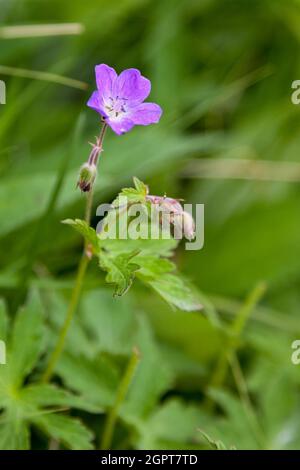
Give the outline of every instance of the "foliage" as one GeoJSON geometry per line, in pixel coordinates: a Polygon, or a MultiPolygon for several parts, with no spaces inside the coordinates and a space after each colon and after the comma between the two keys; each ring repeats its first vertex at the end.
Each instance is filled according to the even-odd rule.
{"type": "Polygon", "coordinates": [[[299,108],[290,102],[292,80],[299,79],[299,0],[219,0],[180,0],[44,1],[42,10],[29,0],[0,0],[1,79],[6,81],[7,103],[0,106],[0,218],[1,251],[0,256],[0,339],[7,343],[7,365],[0,364],[0,449],[47,449],[54,440],[62,448],[98,448],[109,411],[112,407],[133,347],[139,348],[141,358],[118,415],[112,448],[183,449],[224,448],[251,449],[299,449],[299,366],[291,364],[292,342],[300,338],[299,313],[300,244],[299,239],[299,108]],[[205,244],[203,250],[188,252],[174,240],[140,241],[100,240],[96,233],[97,217],[93,217],[91,229],[83,223],[84,197],[75,188],[79,169],[88,155],[88,143],[98,131],[94,113],[84,106],[94,87],[94,64],[102,62],[111,64],[119,71],[127,67],[139,67],[152,82],[151,100],[160,104],[164,112],[160,125],[136,129],[118,138],[108,131],[100,161],[95,196],[96,205],[113,201],[120,190],[133,201],[145,202],[146,181],[152,193],[183,198],[189,203],[205,203],[205,244]],[[51,385],[41,384],[40,378],[64,318],[82,248],[82,237],[59,222],[64,219],[91,244],[94,257],[85,280],[82,297],[51,385]],[[231,325],[239,315],[246,297],[262,279],[267,282],[267,294],[252,310],[246,325],[235,340],[235,355],[218,387],[210,383],[228,340],[231,325]],[[80,22],[85,31],[78,35],[5,38],[4,26],[80,22]],[[262,170],[261,163],[269,163],[267,174],[262,170]],[[132,176],[137,175],[134,188],[130,188],[132,176]],[[232,159],[239,165],[230,171],[232,159]]]}
{"type": "Polygon", "coordinates": [[[0,423],[1,433],[1,449],[27,450],[30,446],[30,425],[35,426],[52,438],[60,440],[67,447],[73,449],[91,449],[92,433],[76,419],[63,414],[64,410],[74,407],[92,412],[100,412],[100,407],[92,406],[81,397],[73,395],[68,392],[53,385],[34,383],[25,383],[25,379],[35,367],[39,358],[45,347],[45,329],[43,324],[42,309],[35,293],[30,300],[25,308],[19,311],[13,324],[10,328],[5,328],[8,322],[4,305],[1,309],[1,336],[7,345],[7,364],[2,366],[0,372],[0,405],[3,410],[0,423]],[[7,329],[11,330],[10,335],[7,329]]]}
{"type": "MultiPolygon", "coordinates": [[[[101,238],[104,229],[98,234],[82,220],[72,220],[68,219],[63,222],[70,225],[83,235],[87,243],[91,245],[93,253],[98,259],[100,267],[107,272],[106,282],[116,285],[114,295],[121,296],[125,294],[131,286],[135,276],[151,287],[166,300],[169,304],[188,311],[201,309],[202,307],[194,291],[178,273],[174,274],[175,265],[163,256],[172,256],[172,248],[177,245],[173,238],[165,239],[160,238],[156,240],[149,238],[133,240],[127,235],[120,254],[119,241],[125,239],[119,237],[115,238],[101,238]],[[162,241],[166,251],[162,253],[162,241]]],[[[135,188],[124,188],[112,204],[112,208],[119,208],[119,202],[125,195],[127,200],[126,213],[132,203],[141,203],[141,209],[147,210],[147,202],[145,198],[147,192],[146,185],[134,177],[135,188]]],[[[119,210],[116,214],[119,219],[124,216],[124,208],[121,208],[121,216],[119,210]]],[[[105,220],[111,217],[109,212],[103,222],[105,226],[105,220]]],[[[145,226],[148,223],[142,222],[145,226]]]]}

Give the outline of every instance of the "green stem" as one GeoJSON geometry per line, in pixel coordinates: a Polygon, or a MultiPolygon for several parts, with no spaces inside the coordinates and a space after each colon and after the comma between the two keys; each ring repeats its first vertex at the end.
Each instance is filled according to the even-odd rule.
{"type": "Polygon", "coordinates": [[[138,364],[140,359],[140,355],[138,350],[135,347],[132,352],[132,355],[128,363],[127,367],[119,385],[114,405],[108,413],[102,437],[100,445],[100,449],[110,449],[114,431],[114,430],[120,408],[123,403],[136,370],[138,364]]]}
{"type": "Polygon", "coordinates": [[[264,282],[260,282],[250,293],[245,302],[242,306],[232,326],[232,331],[233,335],[238,336],[242,333],[243,329],[253,310],[261,299],[264,294],[266,290],[266,285],[264,282]]]}
{"type": "MultiPolygon", "coordinates": [[[[228,365],[231,361],[231,359],[238,347],[239,339],[250,316],[253,310],[264,294],[266,289],[265,283],[261,282],[252,290],[246,299],[229,330],[225,345],[219,358],[217,365],[210,382],[209,387],[213,387],[216,388],[222,385],[226,377],[228,369],[228,365]]],[[[205,403],[210,409],[212,404],[210,399],[205,403]]]]}
{"type": "Polygon", "coordinates": [[[233,353],[231,358],[230,363],[232,374],[236,384],[237,389],[249,423],[256,439],[258,443],[262,449],[266,448],[266,441],[264,433],[262,429],[249,395],[246,381],[236,353],[233,353]]]}
{"type": "MultiPolygon", "coordinates": [[[[53,374],[55,367],[60,356],[63,351],[67,334],[78,305],[82,289],[82,287],[85,275],[90,259],[87,248],[88,248],[87,242],[85,242],[82,256],[78,267],[75,284],[72,293],[65,320],[59,334],[58,340],[49,360],[48,364],[44,373],[42,376],[42,382],[45,383],[49,382],[53,374]]],[[[90,225],[93,200],[93,188],[87,193],[85,215],[85,222],[90,225]]],[[[97,144],[101,150],[102,146],[107,124],[103,124],[97,144]]]]}
{"type": "Polygon", "coordinates": [[[84,253],[79,264],[75,285],[72,293],[69,305],[64,323],[60,332],[59,337],[54,350],[51,355],[48,365],[42,377],[42,382],[45,383],[49,382],[52,376],[54,369],[59,358],[63,350],[67,334],[74,315],[77,307],[82,288],[82,286],[86,270],[89,262],[89,258],[84,253]]]}

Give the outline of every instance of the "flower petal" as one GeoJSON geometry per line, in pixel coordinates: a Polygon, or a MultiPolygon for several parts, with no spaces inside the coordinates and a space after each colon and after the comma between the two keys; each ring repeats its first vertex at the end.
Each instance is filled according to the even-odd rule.
{"type": "Polygon", "coordinates": [[[94,91],[89,99],[86,105],[93,109],[99,113],[104,117],[108,117],[107,113],[105,111],[105,106],[104,108],[103,102],[99,95],[99,91],[94,91]]]}
{"type": "Polygon", "coordinates": [[[128,106],[135,105],[143,102],[148,96],[150,92],[151,88],[151,82],[147,78],[143,77],[138,69],[131,68],[123,71],[118,77],[115,83],[114,92],[114,96],[117,96],[122,99],[128,100],[128,106]]]}
{"type": "Polygon", "coordinates": [[[95,67],[96,81],[100,96],[104,101],[112,97],[113,89],[114,84],[118,77],[116,71],[112,68],[104,64],[100,64],[95,67]]]}
{"type": "Polygon", "coordinates": [[[88,106],[93,109],[97,111],[99,111],[99,95],[98,91],[94,91],[89,99],[87,103],[87,107],[88,106]]]}
{"type": "Polygon", "coordinates": [[[107,118],[105,122],[107,123],[116,134],[120,135],[130,131],[135,124],[134,123],[131,119],[125,118],[115,119],[111,119],[107,118]]]}
{"type": "Polygon", "coordinates": [[[148,125],[153,123],[157,123],[159,121],[162,114],[162,110],[158,104],[152,103],[143,103],[132,109],[128,113],[128,117],[137,125],[148,125]]]}

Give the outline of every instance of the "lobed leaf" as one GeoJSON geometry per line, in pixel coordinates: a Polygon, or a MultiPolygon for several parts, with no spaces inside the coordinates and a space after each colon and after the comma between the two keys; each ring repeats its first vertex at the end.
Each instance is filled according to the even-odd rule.
{"type": "Polygon", "coordinates": [[[197,293],[185,279],[177,273],[175,274],[164,273],[158,276],[153,276],[153,279],[150,278],[138,273],[138,277],[146,284],[153,288],[169,305],[185,311],[196,311],[202,309],[202,306],[199,300],[197,293]]]}
{"type": "Polygon", "coordinates": [[[65,219],[65,220],[61,222],[72,227],[79,233],[84,237],[84,239],[92,245],[94,251],[97,253],[99,249],[99,240],[95,230],[87,224],[84,220],[78,219],[73,220],[71,219],[65,219]]]}
{"type": "Polygon", "coordinates": [[[55,407],[60,406],[70,408],[76,408],[93,413],[98,413],[102,411],[100,407],[93,404],[83,396],[77,396],[52,384],[35,384],[23,388],[20,394],[20,399],[24,404],[28,403],[30,406],[34,406],[38,408],[55,407]]]}
{"type": "Polygon", "coordinates": [[[38,416],[34,420],[35,424],[51,437],[63,443],[69,448],[73,450],[89,450],[93,449],[92,441],[93,435],[79,420],[64,415],[52,414],[46,414],[38,416]]]}
{"type": "Polygon", "coordinates": [[[33,291],[25,307],[21,308],[16,317],[13,327],[12,334],[8,350],[8,358],[9,378],[11,385],[16,387],[20,386],[25,378],[31,371],[35,365],[42,351],[44,340],[45,329],[43,323],[43,308],[41,304],[37,293],[33,291]]]}
{"type": "Polygon", "coordinates": [[[117,255],[118,256],[110,256],[105,254],[103,250],[99,255],[99,265],[108,273],[106,277],[107,282],[115,285],[115,291],[114,295],[121,296],[125,294],[131,286],[134,279],[135,273],[139,268],[139,265],[130,260],[135,257],[137,253],[136,251],[130,253],[117,255]]]}

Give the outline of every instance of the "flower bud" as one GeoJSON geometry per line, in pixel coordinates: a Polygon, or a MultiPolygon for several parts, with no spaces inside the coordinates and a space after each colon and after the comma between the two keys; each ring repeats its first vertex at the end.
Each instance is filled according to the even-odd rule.
{"type": "Polygon", "coordinates": [[[172,215],[174,214],[178,214],[182,213],[183,210],[181,204],[175,199],[164,196],[160,196],[146,195],[146,200],[150,201],[150,203],[157,207],[161,212],[168,213],[172,215]]]}
{"type": "Polygon", "coordinates": [[[179,200],[171,198],[165,196],[163,197],[159,196],[147,195],[146,199],[163,214],[168,214],[170,222],[174,227],[174,237],[177,239],[181,239],[183,234],[189,241],[195,238],[195,223],[193,218],[191,214],[184,210],[179,200]]]}
{"type": "Polygon", "coordinates": [[[97,174],[97,170],[96,166],[92,163],[85,163],[81,168],[80,170],[79,177],[77,184],[78,187],[84,192],[89,192],[91,189],[95,180],[97,174]]]}
{"type": "Polygon", "coordinates": [[[167,197],[162,197],[161,200],[160,207],[162,211],[170,214],[171,216],[182,213],[183,210],[181,205],[179,201],[175,199],[167,197]]]}
{"type": "Polygon", "coordinates": [[[189,240],[191,240],[195,238],[195,224],[194,220],[192,216],[189,212],[185,211],[184,210],[182,214],[183,218],[184,232],[185,237],[189,240]]]}

